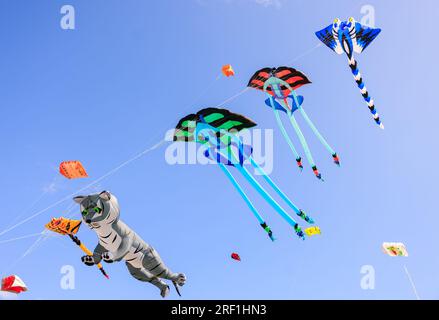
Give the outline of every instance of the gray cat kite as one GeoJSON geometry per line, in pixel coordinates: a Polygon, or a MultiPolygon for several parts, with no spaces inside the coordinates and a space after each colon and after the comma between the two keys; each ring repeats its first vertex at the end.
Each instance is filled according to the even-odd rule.
{"type": "Polygon", "coordinates": [[[82,262],[89,266],[97,265],[102,260],[108,263],[117,262],[124,260],[131,275],[138,280],[151,283],[159,288],[162,297],[166,297],[170,293],[170,288],[163,280],[171,280],[179,294],[179,287],[185,284],[186,278],[184,274],[171,272],[166,266],[159,255],[154,248],[145,242],[129,227],[124,222],[120,220],[120,209],[116,197],[107,191],[86,196],[77,196],[73,200],[80,205],[81,212],[83,221],[93,230],[98,234],[99,242],[94,250],[93,255],[82,257],[82,262]]]}

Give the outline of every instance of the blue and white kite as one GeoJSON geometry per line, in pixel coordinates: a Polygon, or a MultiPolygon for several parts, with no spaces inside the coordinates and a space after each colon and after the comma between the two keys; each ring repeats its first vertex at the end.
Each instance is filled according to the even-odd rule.
{"type": "Polygon", "coordinates": [[[356,22],[354,18],[350,17],[347,21],[342,21],[338,18],[334,20],[333,24],[317,32],[316,35],[324,44],[338,54],[347,54],[349,65],[355,80],[366,103],[376,123],[383,129],[385,129],[376,110],[373,99],[370,97],[361,75],[359,71],[357,62],[354,58],[353,53],[362,53],[377,36],[381,31],[381,29],[368,27],[356,22]]]}

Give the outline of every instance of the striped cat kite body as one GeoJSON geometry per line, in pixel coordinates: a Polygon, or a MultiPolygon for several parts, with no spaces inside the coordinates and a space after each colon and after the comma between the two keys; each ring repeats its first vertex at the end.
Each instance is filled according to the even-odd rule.
{"type": "Polygon", "coordinates": [[[358,67],[358,64],[354,57],[354,53],[362,53],[367,46],[374,40],[381,31],[379,28],[371,28],[363,25],[355,21],[355,19],[351,17],[346,21],[342,21],[338,18],[334,20],[333,24],[317,32],[316,35],[323,43],[335,52],[340,55],[344,53],[347,54],[349,66],[360,91],[363,97],[366,102],[375,122],[383,129],[385,129],[376,110],[374,102],[370,96],[358,67]]]}
{"type": "Polygon", "coordinates": [[[82,257],[82,261],[88,266],[92,266],[99,263],[103,260],[108,263],[116,262],[124,260],[131,275],[138,280],[151,283],[160,289],[162,297],[166,297],[169,293],[169,287],[162,279],[168,280],[172,281],[178,293],[178,286],[184,285],[186,278],[184,274],[180,273],[173,273],[166,267],[161,258],[154,248],[145,242],[129,227],[124,222],[120,220],[120,209],[116,197],[107,191],[104,191],[99,194],[94,194],[86,196],[78,196],[73,199],[80,205],[83,221],[93,230],[98,234],[99,242],[94,250],[93,255],[87,255],[82,257]]]}

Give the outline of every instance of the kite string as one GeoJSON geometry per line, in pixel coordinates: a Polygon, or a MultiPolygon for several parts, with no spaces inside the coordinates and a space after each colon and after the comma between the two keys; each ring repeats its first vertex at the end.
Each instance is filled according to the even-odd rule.
{"type": "Polygon", "coordinates": [[[417,299],[417,300],[421,300],[419,296],[414,282],[409,272],[407,267],[406,266],[405,264],[404,266],[403,266],[407,276],[410,282],[414,293],[417,299]]]}
{"type": "MultiPolygon", "coordinates": [[[[99,183],[99,182],[112,175],[127,165],[153,150],[154,150],[166,142],[166,140],[162,139],[157,143],[153,146],[144,150],[139,153],[108,172],[99,178],[95,180],[71,194],[67,196],[47,207],[41,210],[19,222],[13,225],[8,227],[4,230],[0,232],[0,236],[1,236],[8,232],[13,230],[18,227],[27,222],[47,211],[68,200],[79,193],[88,189],[99,183]]],[[[215,78],[206,88],[203,92],[198,95],[193,104],[201,98],[221,77],[221,72],[215,78]]],[[[46,195],[49,190],[45,190],[41,196],[29,207],[25,210],[28,210],[34,206],[46,195]]],[[[50,183],[52,184],[56,181],[57,177],[50,183]]],[[[22,214],[13,221],[15,221],[24,214],[22,214]]]]}
{"type": "MultiPolygon", "coordinates": [[[[47,229],[43,229],[39,234],[40,235],[28,248],[23,254],[12,263],[9,265],[8,269],[1,273],[7,273],[11,270],[19,263],[28,255],[37,249],[38,245],[41,245],[45,240],[58,236],[58,234],[49,234],[47,229]]],[[[71,215],[69,214],[73,211],[75,204],[74,202],[73,204],[69,204],[65,210],[66,211],[66,215],[71,215]]]]}
{"type": "Polygon", "coordinates": [[[8,228],[0,232],[0,236],[1,236],[23,224],[29,221],[45,212],[70,199],[79,193],[86,190],[91,187],[103,180],[112,175],[127,165],[153,150],[154,150],[167,141],[161,140],[160,142],[149,148],[139,153],[133,157],[125,161],[105,174],[75,192],[70,194],[54,203],[23,220],[8,228]]]}
{"type": "MultiPolygon", "coordinates": [[[[127,165],[140,158],[144,155],[156,149],[166,142],[166,139],[162,139],[153,146],[144,150],[133,157],[127,160],[118,166],[108,172],[84,187],[81,188],[75,192],[63,198],[49,206],[39,211],[18,223],[0,232],[0,237],[27,222],[62,203],[68,200],[79,193],[88,189],[92,187],[101,181],[112,175],[127,165]]],[[[216,108],[220,107],[229,102],[237,98],[249,90],[249,87],[247,87],[215,106],[216,108]]],[[[315,47],[308,50],[294,59],[295,60],[299,59],[319,46],[315,46],[315,47]]],[[[218,75],[213,82],[208,86],[211,87],[222,75],[218,75]]],[[[196,100],[200,99],[203,94],[199,95],[196,100]]]]}
{"type": "MultiPolygon", "coordinates": [[[[49,238],[58,236],[58,234],[51,234],[45,227],[41,233],[41,234],[40,238],[35,241],[27,250],[22,256],[21,259],[25,257],[31,253],[37,248],[38,244],[40,244],[49,238]]],[[[73,213],[72,213],[74,209],[76,203],[70,203],[65,210],[66,217],[70,217],[75,214],[73,213]]]]}
{"type": "Polygon", "coordinates": [[[41,194],[28,206],[24,208],[20,214],[14,218],[11,222],[7,227],[7,228],[14,224],[17,221],[24,216],[25,212],[26,213],[35,207],[51,190],[51,186],[53,186],[55,184],[59,177],[57,176],[55,176],[51,181],[48,186],[49,187],[45,187],[41,194]]]}
{"type": "Polygon", "coordinates": [[[239,92],[235,94],[229,98],[225,100],[219,104],[215,106],[214,107],[214,108],[218,108],[229,102],[234,100],[246,92],[251,88],[247,87],[245,88],[239,92]]]}
{"type": "Polygon", "coordinates": [[[24,239],[31,238],[37,236],[39,236],[43,234],[43,232],[39,232],[41,233],[35,233],[14,238],[0,241],[0,244],[2,244],[16,241],[24,239]]]}
{"type": "MultiPolygon", "coordinates": [[[[40,245],[46,240],[53,237],[55,237],[58,235],[52,235],[48,234],[47,229],[43,229],[40,233],[36,233],[35,235],[39,235],[38,239],[35,240],[22,255],[17,258],[14,262],[9,265],[8,269],[1,273],[7,273],[11,270],[27,256],[27,255],[36,250],[38,245],[40,245]]],[[[65,208],[66,214],[68,214],[73,210],[75,203],[68,205],[66,209],[65,208]]],[[[12,241],[12,239],[8,239],[10,240],[1,241],[0,243],[3,243],[12,241]]],[[[26,237],[30,237],[30,235],[26,237]]]]}
{"type": "MultiPolygon", "coordinates": [[[[70,199],[79,193],[84,191],[92,187],[101,181],[107,178],[115,173],[124,167],[148,153],[156,149],[165,143],[166,143],[166,139],[161,139],[158,143],[142,151],[131,158],[125,161],[102,176],[85,186],[81,188],[75,192],[66,196],[58,201],[39,211],[25,219],[6,229],[0,232],[0,237],[7,233],[15,229],[25,223],[33,219],[49,210],[66,201],[70,199]]],[[[249,89],[247,87],[236,94],[222,102],[217,107],[221,106],[228,102],[232,101],[241,95],[249,89]]],[[[217,75],[216,81],[219,77],[217,75]]]]}
{"type": "Polygon", "coordinates": [[[297,61],[308,55],[314,51],[316,49],[322,46],[323,44],[324,43],[320,42],[315,45],[315,46],[310,49],[309,49],[301,54],[295,57],[295,58],[288,62],[288,65],[292,64],[292,63],[297,61]]]}
{"type": "MultiPolygon", "coordinates": [[[[319,41],[315,46],[309,49],[303,53],[299,55],[295,58],[291,60],[288,64],[292,64],[292,63],[297,61],[301,59],[311,53],[316,49],[319,47],[323,46],[323,43],[319,41]]],[[[356,4],[353,6],[348,10],[346,11],[350,14],[352,14],[354,10],[354,9],[358,7],[358,4],[356,4]]]]}

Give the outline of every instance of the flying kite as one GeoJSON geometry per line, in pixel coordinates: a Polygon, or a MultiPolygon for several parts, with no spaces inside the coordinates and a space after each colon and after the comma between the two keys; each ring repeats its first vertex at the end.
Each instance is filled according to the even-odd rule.
{"type": "Polygon", "coordinates": [[[271,229],[248,197],[244,190],[226,166],[234,167],[247,181],[275,210],[280,215],[292,226],[295,232],[300,238],[304,239],[305,235],[298,223],[282,208],[251,174],[248,169],[244,166],[245,162],[251,164],[264,179],[298,216],[310,224],[314,223],[313,219],[307,215],[295,205],[280,189],[274,182],[256,162],[252,156],[252,146],[246,145],[238,135],[241,130],[250,128],[257,125],[253,121],[241,115],[229,111],[225,109],[211,108],[207,108],[199,111],[195,114],[190,114],[181,119],[176,126],[174,134],[174,141],[195,142],[200,143],[203,147],[204,155],[215,162],[229,179],[246,203],[258,221],[261,227],[265,230],[272,241],[275,240],[271,229]]]}
{"type": "Polygon", "coordinates": [[[222,74],[227,77],[234,76],[235,74],[235,73],[231,65],[229,63],[228,65],[224,65],[222,68],[222,74]]]}
{"type": "MultiPolygon", "coordinates": [[[[82,222],[81,220],[73,220],[62,217],[58,218],[53,218],[50,222],[45,225],[45,228],[53,232],[63,235],[68,235],[74,243],[80,247],[82,251],[88,255],[94,255],[79,239],[76,235],[77,231],[78,232],[82,222]]],[[[108,279],[110,279],[106,272],[103,268],[101,263],[98,263],[97,266],[103,275],[108,279]]]]}
{"type": "Polygon", "coordinates": [[[22,292],[26,292],[28,289],[24,282],[16,275],[12,275],[2,279],[1,285],[1,289],[0,291],[9,292],[11,293],[18,294],[22,292]]]}
{"type": "Polygon", "coordinates": [[[87,173],[80,161],[65,161],[60,164],[59,170],[61,174],[65,177],[69,179],[83,178],[88,177],[87,173]]]}
{"type": "Polygon", "coordinates": [[[367,88],[366,88],[358,68],[358,64],[353,55],[354,53],[362,53],[366,48],[377,36],[382,30],[378,28],[371,28],[363,25],[355,21],[355,19],[351,17],[346,21],[341,21],[340,19],[336,18],[332,24],[314,34],[327,46],[335,52],[340,55],[344,53],[347,54],[349,66],[362,95],[367,104],[370,111],[377,125],[378,125],[383,129],[385,129],[375,108],[374,102],[369,95],[367,88]]]}
{"type": "Polygon", "coordinates": [[[315,163],[307,142],[294,116],[294,111],[299,111],[302,116],[320,141],[332,156],[334,162],[339,166],[340,162],[338,155],[331,147],[315,126],[306,113],[302,105],[304,100],[303,96],[298,96],[295,90],[306,84],[312,83],[302,72],[290,67],[283,66],[276,68],[264,68],[257,71],[251,78],[247,86],[253,88],[266,92],[268,97],[264,103],[271,108],[275,115],[277,123],[285,139],[293,153],[296,159],[297,164],[300,170],[303,170],[302,159],[295,147],[284,126],[281,120],[279,112],[281,111],[286,113],[298,137],[303,148],[308,161],[316,177],[322,181],[322,177],[315,163]]]}
{"type": "Polygon", "coordinates": [[[400,242],[384,242],[382,245],[383,252],[393,257],[398,256],[402,256],[407,257],[408,255],[407,249],[406,248],[404,244],[400,242]]]}
{"type": "Polygon", "coordinates": [[[232,259],[239,261],[241,261],[241,259],[238,253],[232,253],[231,256],[232,259]]]}
{"type": "Polygon", "coordinates": [[[83,220],[90,229],[95,231],[99,239],[98,243],[94,250],[81,258],[82,262],[88,266],[92,266],[98,264],[102,261],[109,263],[124,261],[127,268],[132,277],[140,281],[152,284],[160,289],[160,293],[163,298],[167,296],[170,292],[170,288],[164,280],[171,280],[178,294],[180,295],[179,287],[184,285],[186,281],[186,276],[181,273],[174,273],[166,266],[157,251],[145,241],[121,220],[119,203],[116,197],[108,191],[103,191],[98,194],[93,194],[86,196],[75,196],[74,201],[79,204],[83,220]]]}
{"type": "Polygon", "coordinates": [[[315,226],[311,227],[310,227],[304,230],[307,235],[309,236],[320,235],[321,233],[321,231],[319,227],[315,226]]]}

